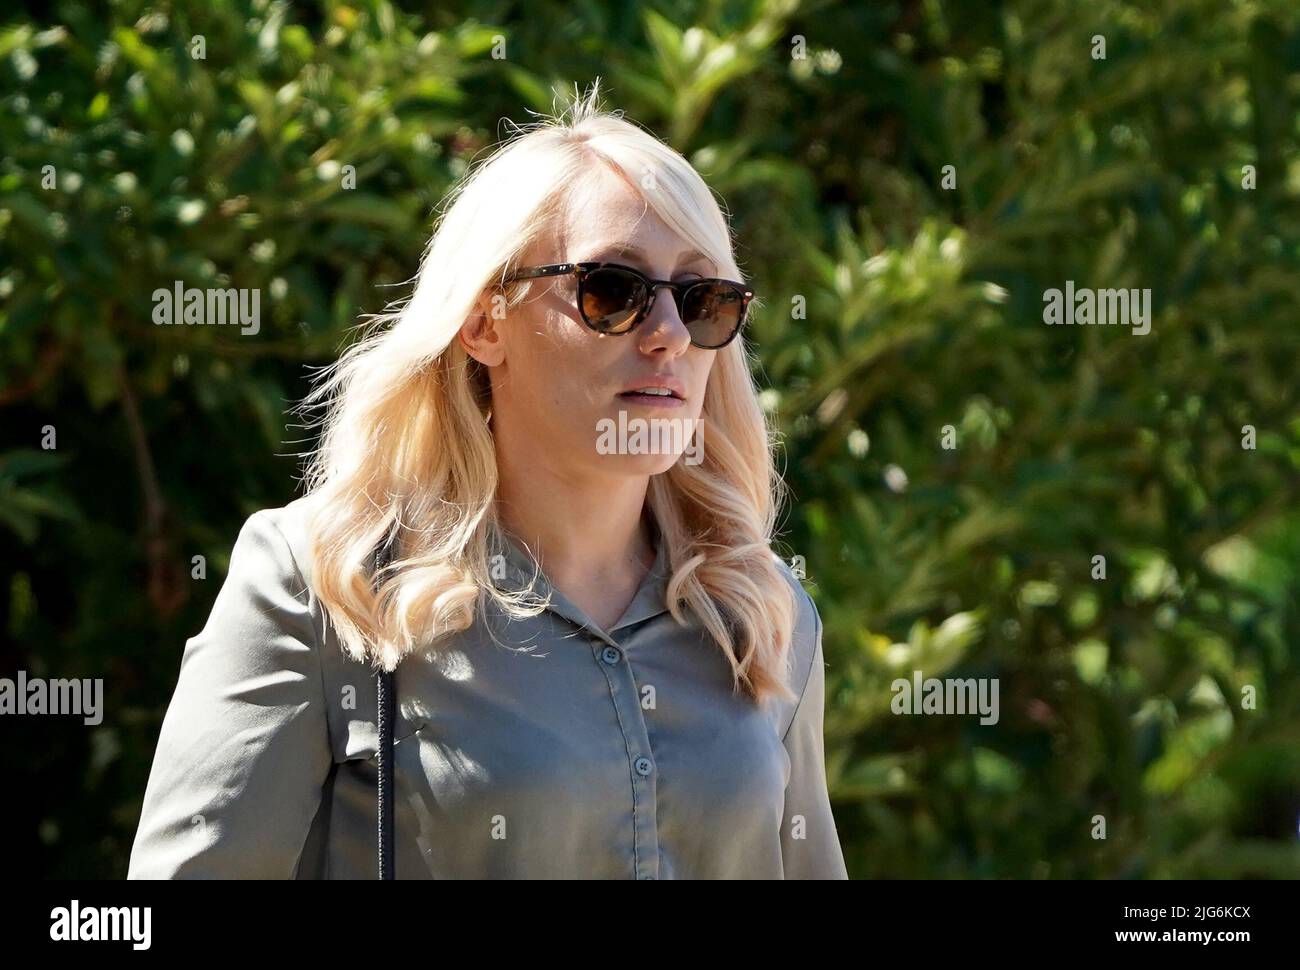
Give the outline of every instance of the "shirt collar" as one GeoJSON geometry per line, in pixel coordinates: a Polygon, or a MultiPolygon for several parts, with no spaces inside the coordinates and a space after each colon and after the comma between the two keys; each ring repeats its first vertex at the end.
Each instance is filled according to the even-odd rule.
{"type": "Polygon", "coordinates": [[[549,582],[532,553],[520,540],[501,531],[495,532],[490,542],[493,552],[503,555],[506,578],[495,582],[498,588],[519,591],[531,587],[540,597],[550,599],[547,609],[593,634],[611,642],[618,631],[668,611],[666,596],[669,573],[667,549],[659,529],[652,522],[651,531],[656,555],[653,563],[621,617],[607,630],[602,630],[597,623],[549,582]]]}

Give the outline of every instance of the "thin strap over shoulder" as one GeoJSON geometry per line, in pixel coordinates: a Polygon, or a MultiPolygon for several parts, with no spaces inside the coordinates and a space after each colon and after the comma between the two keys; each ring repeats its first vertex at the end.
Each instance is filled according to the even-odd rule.
{"type": "MultiPolygon", "coordinates": [[[[393,797],[393,743],[395,707],[395,672],[381,669],[377,675],[377,725],[379,740],[376,760],[378,775],[377,809],[378,823],[378,877],[381,881],[394,879],[393,864],[394,822],[393,797]]],[[[391,561],[393,533],[376,551],[372,581],[377,589],[379,572],[391,561]]]]}

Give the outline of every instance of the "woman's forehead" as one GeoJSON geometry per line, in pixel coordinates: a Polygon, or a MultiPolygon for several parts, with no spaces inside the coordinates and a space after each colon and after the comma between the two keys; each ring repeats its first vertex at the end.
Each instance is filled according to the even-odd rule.
{"type": "Polygon", "coordinates": [[[573,261],[600,259],[619,259],[651,268],[659,263],[667,263],[676,268],[697,262],[712,268],[712,260],[663,221],[641,194],[621,179],[611,176],[577,194],[565,215],[564,258],[573,261]]]}
{"type": "Polygon", "coordinates": [[[691,272],[704,276],[730,275],[727,255],[723,255],[721,264],[704,248],[673,230],[648,203],[646,197],[620,173],[601,165],[563,190],[559,206],[542,230],[519,257],[519,266],[600,260],[626,263],[656,277],[691,272]]]}
{"type": "Polygon", "coordinates": [[[674,242],[659,251],[649,251],[630,241],[622,241],[597,245],[572,256],[575,262],[589,260],[618,261],[650,269],[659,261],[670,262],[675,269],[698,267],[716,273],[716,266],[710,258],[680,237],[674,237],[674,242]]]}
{"type": "Polygon", "coordinates": [[[595,236],[607,242],[630,241],[640,236],[660,234],[672,234],[643,196],[621,179],[608,176],[574,193],[565,213],[565,222],[568,238],[572,244],[592,243],[595,236]]]}

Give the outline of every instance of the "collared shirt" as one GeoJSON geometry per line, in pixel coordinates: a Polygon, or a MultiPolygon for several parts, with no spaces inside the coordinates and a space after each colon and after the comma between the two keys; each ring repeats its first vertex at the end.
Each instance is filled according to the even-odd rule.
{"type": "MultiPolygon", "coordinates": [[[[678,623],[666,609],[667,549],[656,539],[656,560],[620,619],[604,630],[549,583],[530,554],[510,540],[494,564],[500,588],[534,589],[551,604],[534,618],[510,618],[489,597],[470,628],[430,651],[410,656],[396,669],[394,873],[397,878],[543,878],[617,879],[848,878],[827,793],[823,751],[824,676],[820,619],[809,596],[777,559],[799,602],[789,682],[798,700],[757,703],[733,691],[731,667],[702,625],[678,623]]],[[[235,542],[228,573],[204,629],[186,643],[178,683],[162,725],[127,877],[376,878],[376,681],[371,669],[346,657],[307,578],[306,498],[251,515],[235,542]]]]}

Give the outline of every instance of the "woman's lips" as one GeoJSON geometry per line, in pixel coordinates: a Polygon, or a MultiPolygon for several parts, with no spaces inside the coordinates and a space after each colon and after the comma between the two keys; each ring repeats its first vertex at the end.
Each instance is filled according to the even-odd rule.
{"type": "Polygon", "coordinates": [[[686,403],[683,399],[672,396],[647,394],[632,392],[618,394],[619,400],[632,402],[646,407],[655,408],[673,409],[682,406],[686,403]]]}

